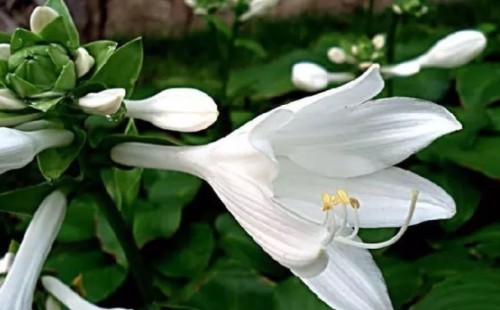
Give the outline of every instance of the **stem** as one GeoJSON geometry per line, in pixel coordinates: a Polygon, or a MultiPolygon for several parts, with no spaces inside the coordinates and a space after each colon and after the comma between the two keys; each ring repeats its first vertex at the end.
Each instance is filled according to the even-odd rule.
{"type": "MultiPolygon", "coordinates": [[[[388,32],[387,43],[387,61],[389,64],[393,64],[395,60],[395,55],[396,37],[397,29],[400,21],[400,17],[398,14],[392,13],[391,21],[388,32]]],[[[392,79],[389,79],[386,84],[387,86],[388,97],[392,97],[394,92],[393,81],[392,79]]]]}
{"type": "Polygon", "coordinates": [[[374,34],[372,25],[373,27],[374,12],[374,8],[375,0],[369,0],[369,4],[368,6],[366,23],[365,27],[365,33],[370,37],[374,34]]]}
{"type": "Polygon", "coordinates": [[[114,232],[124,252],[130,267],[131,272],[134,277],[143,300],[146,305],[152,304],[153,300],[153,296],[152,277],[149,269],[145,264],[130,229],[127,226],[123,218],[110,197],[99,189],[100,194],[96,194],[99,204],[100,209],[104,214],[110,226],[114,232]]]}

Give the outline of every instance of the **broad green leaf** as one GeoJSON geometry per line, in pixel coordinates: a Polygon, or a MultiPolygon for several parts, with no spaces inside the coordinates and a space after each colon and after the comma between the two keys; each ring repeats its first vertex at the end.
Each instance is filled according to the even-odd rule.
{"type": "Polygon", "coordinates": [[[27,30],[21,28],[17,28],[14,32],[11,38],[10,45],[11,54],[14,55],[18,51],[24,48],[36,45],[42,43],[43,39],[39,36],[27,30]]]}
{"type": "Polygon", "coordinates": [[[29,97],[40,94],[44,91],[43,89],[38,87],[19,77],[15,74],[9,73],[6,77],[6,81],[12,90],[13,89],[21,98],[29,97]]]}
{"type": "Polygon", "coordinates": [[[71,90],[75,88],[76,84],[77,77],[76,76],[76,70],[74,62],[68,62],[62,69],[62,70],[57,80],[54,85],[53,90],[56,91],[66,92],[71,90]]]}
{"type": "Polygon", "coordinates": [[[145,189],[149,200],[154,203],[159,204],[168,204],[172,202],[183,206],[189,203],[194,197],[201,185],[201,180],[193,176],[184,173],[164,171],[152,170],[146,170],[144,181],[145,189]]]}
{"type": "Polygon", "coordinates": [[[61,102],[64,98],[62,97],[57,97],[59,98],[48,99],[44,99],[32,100],[30,106],[35,109],[44,112],[46,112],[50,110],[61,102]]]}
{"type": "Polygon", "coordinates": [[[433,69],[427,69],[414,76],[410,77],[393,79],[394,89],[394,96],[411,97],[423,99],[431,101],[439,101],[446,93],[450,87],[451,78],[449,73],[445,70],[433,69]]]}
{"type": "Polygon", "coordinates": [[[446,192],[452,196],[456,204],[457,212],[453,217],[440,223],[443,228],[448,231],[455,231],[465,224],[474,214],[479,204],[481,194],[479,190],[466,174],[458,169],[452,169],[453,165],[448,169],[439,169],[435,167],[431,168],[430,166],[418,165],[420,166],[413,166],[411,170],[424,177],[432,181],[443,188],[446,192]]]}
{"type": "Polygon", "coordinates": [[[215,246],[215,242],[213,232],[208,224],[195,223],[190,226],[188,230],[184,232],[176,239],[174,244],[164,251],[153,263],[156,270],[165,276],[176,278],[192,278],[198,274],[206,268],[215,246]]]}
{"type": "Polygon", "coordinates": [[[100,242],[102,250],[107,253],[112,255],[115,259],[118,264],[124,267],[128,267],[128,262],[126,258],[125,254],[121,245],[117,238],[115,233],[109,224],[103,212],[99,209],[97,213],[96,223],[97,231],[97,236],[100,242]]]}
{"type": "Polygon", "coordinates": [[[115,51],[118,44],[114,41],[102,40],[100,41],[95,41],[82,46],[82,47],[86,49],[89,54],[94,58],[95,62],[94,68],[92,68],[93,72],[99,71],[106,63],[111,56],[115,51]]]}
{"type": "Polygon", "coordinates": [[[391,300],[395,309],[401,309],[401,306],[411,301],[417,296],[419,287],[423,284],[423,279],[417,267],[411,262],[385,256],[381,256],[377,258],[377,263],[380,267],[388,289],[391,300]]]}
{"type": "Polygon", "coordinates": [[[72,144],[66,147],[48,149],[38,154],[37,159],[39,168],[44,177],[49,181],[60,178],[63,174],[70,166],[77,157],[84,144],[87,136],[83,130],[78,129],[73,131],[75,135],[75,138],[72,144]]]}
{"type": "Polygon", "coordinates": [[[142,67],[143,55],[142,40],[139,38],[129,42],[116,50],[109,58],[107,62],[102,67],[87,83],[101,83],[107,86],[107,88],[122,88],[126,89],[128,98],[132,94],[135,83],[139,76],[142,67]]]}
{"type": "Polygon", "coordinates": [[[488,266],[483,262],[479,261],[470,256],[469,252],[466,248],[450,247],[423,257],[416,261],[415,265],[419,267],[424,275],[429,279],[435,281],[439,281],[445,278],[461,274],[473,270],[478,270],[486,268],[488,266]]]}
{"type": "Polygon", "coordinates": [[[68,31],[65,26],[65,22],[62,16],[60,16],[42,29],[40,35],[45,41],[53,43],[57,43],[71,50],[73,50],[77,48],[72,41],[71,35],[68,31]]]}
{"type": "Polygon", "coordinates": [[[114,265],[109,265],[99,268],[85,271],[81,273],[81,284],[85,292],[84,297],[89,301],[94,303],[103,300],[108,297],[118,289],[124,282],[128,273],[122,266],[114,265]]]}
{"type": "Polygon", "coordinates": [[[292,277],[277,285],[274,290],[273,300],[274,299],[272,310],[327,310],[331,308],[320,300],[311,290],[296,277],[292,277]]]}
{"type": "Polygon", "coordinates": [[[11,35],[7,33],[1,32],[0,33],[0,43],[10,43],[11,41],[11,35]]]}
{"type": "Polygon", "coordinates": [[[64,221],[58,235],[57,240],[61,242],[70,242],[87,241],[95,238],[95,214],[97,207],[92,195],[87,194],[83,194],[72,199],[67,210],[64,221]]]}
{"type": "Polygon", "coordinates": [[[286,273],[286,270],[277,263],[262,250],[234,219],[230,214],[225,213],[219,216],[216,221],[215,226],[220,236],[220,245],[227,255],[245,266],[256,270],[261,273],[276,275],[280,275],[286,273]]]}
{"type": "Polygon", "coordinates": [[[227,266],[223,266],[209,273],[205,280],[197,284],[198,290],[189,301],[189,305],[205,310],[219,310],[223,309],[240,310],[270,309],[273,302],[273,298],[274,284],[270,281],[253,272],[236,267],[227,266]]]}
{"type": "Polygon", "coordinates": [[[500,65],[493,63],[481,63],[479,64],[472,64],[460,69],[459,70],[457,76],[457,90],[463,105],[468,108],[482,108],[500,99],[500,88],[497,86],[500,85],[500,65]]]}
{"type": "Polygon", "coordinates": [[[239,39],[235,41],[235,46],[238,47],[245,49],[251,52],[260,58],[265,58],[267,57],[267,53],[263,46],[261,45],[256,41],[248,39],[239,39]]]}
{"type": "Polygon", "coordinates": [[[79,44],[79,36],[78,31],[76,27],[68,9],[64,1],[62,0],[48,0],[44,5],[53,9],[60,14],[63,20],[64,28],[68,35],[69,41],[67,45],[72,49],[78,48],[79,44]]]}
{"type": "Polygon", "coordinates": [[[428,294],[413,307],[412,310],[469,310],[473,309],[490,310],[496,310],[500,304],[500,271],[493,269],[466,273],[448,279],[434,286],[430,293],[428,294]]]}

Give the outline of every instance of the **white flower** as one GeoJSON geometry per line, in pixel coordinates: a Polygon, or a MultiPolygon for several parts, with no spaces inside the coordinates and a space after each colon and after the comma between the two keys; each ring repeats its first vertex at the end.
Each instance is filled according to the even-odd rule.
{"type": "Polygon", "coordinates": [[[114,148],[111,154],[113,160],[124,165],[182,171],[199,176],[209,183],[235,218],[263,249],[277,261],[292,270],[330,307],[340,310],[386,310],[392,308],[383,280],[367,249],[387,246],[397,241],[408,224],[416,224],[428,220],[450,218],[455,212],[455,205],[451,197],[435,184],[410,172],[392,166],[405,159],[444,134],[458,130],[462,127],[447,110],[435,104],[411,98],[393,98],[368,101],[379,93],[383,87],[383,81],[378,71],[378,66],[373,66],[359,78],[341,87],[287,104],[258,117],[226,137],[209,145],[192,147],[172,147],[127,142],[114,148]],[[377,244],[363,244],[356,235],[359,228],[403,226],[399,234],[387,241],[377,244]],[[321,210],[321,194],[337,190],[330,209],[321,210]],[[419,189],[420,195],[413,215],[417,195],[407,198],[412,189],[419,189]]]}
{"type": "Polygon", "coordinates": [[[45,260],[57,235],[63,221],[66,210],[66,198],[62,193],[56,191],[49,195],[41,204],[35,213],[31,222],[25,234],[13,264],[0,290],[0,309],[19,310],[23,310],[32,309],[33,297],[38,278],[42,269],[45,260]]]}
{"type": "Polygon", "coordinates": [[[373,46],[377,49],[381,49],[385,47],[386,41],[386,36],[383,34],[377,34],[372,38],[372,42],[373,46]]]}
{"type": "Polygon", "coordinates": [[[125,89],[119,88],[115,88],[113,89],[107,89],[103,91],[96,93],[90,93],[86,95],[78,100],[78,104],[83,111],[90,114],[101,115],[111,115],[115,113],[119,110],[126,93],[125,89]]]}
{"type": "Polygon", "coordinates": [[[33,11],[30,18],[30,28],[33,33],[40,34],[46,26],[52,22],[59,17],[59,14],[53,9],[49,7],[43,6],[37,6],[33,11]]]}
{"type": "Polygon", "coordinates": [[[302,62],[294,65],[292,69],[292,75],[291,79],[294,85],[298,88],[305,91],[310,92],[314,92],[325,89],[330,82],[345,82],[354,79],[354,75],[348,72],[334,73],[330,73],[325,69],[317,64],[306,62],[302,62]]]}
{"type": "Polygon", "coordinates": [[[240,18],[241,21],[245,21],[251,18],[256,16],[260,16],[264,14],[272,8],[278,4],[279,0],[250,0],[249,3],[249,7],[248,11],[243,14],[240,18]]]}
{"type": "Polygon", "coordinates": [[[7,61],[9,58],[11,54],[10,53],[10,44],[2,43],[0,45],[0,60],[2,60],[7,61]]]}
{"type": "Polygon", "coordinates": [[[467,64],[480,54],[486,48],[487,40],[483,33],[473,30],[463,30],[451,34],[440,40],[424,54],[416,58],[399,64],[382,67],[381,71],[386,77],[399,76],[410,76],[418,73],[423,68],[429,67],[451,69],[467,64]]]}
{"type": "Polygon", "coordinates": [[[142,100],[125,100],[125,104],[127,109],[127,116],[143,120],[151,123],[160,128],[170,130],[185,132],[193,132],[205,129],[211,125],[217,120],[218,114],[217,106],[212,98],[203,92],[196,89],[188,88],[174,88],[163,91],[152,97],[142,100]]]}
{"type": "Polygon", "coordinates": [[[422,67],[449,68],[453,68],[461,66],[468,63],[481,53],[486,47],[487,40],[484,34],[478,31],[472,30],[463,30],[451,34],[440,40],[425,54],[419,57],[419,61],[422,67]]]}
{"type": "MultiPolygon", "coordinates": [[[[50,276],[44,276],[41,280],[42,284],[46,290],[69,309],[80,310],[104,310],[105,308],[98,307],[81,298],[79,295],[74,292],[67,286],[58,279],[54,277],[50,276]]],[[[109,310],[124,310],[126,309],[120,308],[113,308],[109,310]]]]}
{"type": "Polygon", "coordinates": [[[10,170],[17,169],[25,166],[30,163],[37,154],[46,149],[51,148],[69,145],[73,140],[74,137],[73,133],[67,130],[57,129],[49,129],[26,132],[5,127],[0,129],[0,174],[10,170]]]}
{"type": "Polygon", "coordinates": [[[8,89],[0,89],[0,110],[21,110],[27,108],[26,104],[13,93],[8,89]]]}
{"type": "Polygon", "coordinates": [[[82,47],[81,47],[76,50],[75,57],[75,61],[76,69],[78,77],[81,77],[88,73],[93,66],[94,66],[95,62],[94,58],[90,55],[86,49],[82,47]]]}
{"type": "Polygon", "coordinates": [[[341,48],[337,47],[332,47],[327,51],[327,55],[330,61],[337,64],[341,64],[346,62],[347,58],[345,51],[341,48]]]}

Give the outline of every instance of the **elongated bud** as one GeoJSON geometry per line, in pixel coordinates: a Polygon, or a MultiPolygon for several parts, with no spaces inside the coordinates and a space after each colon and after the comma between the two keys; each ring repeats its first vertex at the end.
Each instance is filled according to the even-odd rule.
{"type": "Polygon", "coordinates": [[[58,233],[63,221],[66,210],[66,197],[60,192],[56,191],[46,197],[35,213],[26,232],[11,269],[7,275],[4,283],[0,289],[0,309],[21,310],[32,309],[33,297],[36,285],[45,260],[58,233]]]}
{"type": "Polygon", "coordinates": [[[311,92],[315,92],[326,88],[329,82],[328,73],[324,68],[314,63],[302,62],[294,65],[292,69],[292,81],[295,86],[300,89],[306,91],[311,92]]]}
{"type": "Polygon", "coordinates": [[[472,30],[463,30],[451,34],[440,40],[425,54],[419,57],[419,62],[422,67],[449,68],[453,68],[461,66],[468,63],[481,53],[486,48],[487,40],[484,34],[478,31],[472,30]]]}
{"type": "Polygon", "coordinates": [[[333,47],[328,50],[327,55],[330,61],[337,64],[341,64],[346,62],[347,58],[346,54],[344,50],[338,47],[333,47]]]}
{"type": "Polygon", "coordinates": [[[0,45],[0,60],[5,60],[6,62],[9,58],[11,54],[10,51],[10,44],[2,43],[0,45]]]}
{"type": "Polygon", "coordinates": [[[402,77],[411,76],[416,74],[420,72],[421,68],[421,67],[420,63],[418,59],[414,60],[407,61],[399,64],[386,66],[381,67],[381,72],[384,76],[385,77],[392,77],[397,76],[402,77]]]}
{"type": "Polygon", "coordinates": [[[48,129],[35,131],[25,132],[19,130],[3,127],[5,128],[0,128],[0,174],[10,170],[21,168],[25,166],[31,162],[37,154],[46,149],[56,147],[69,145],[73,141],[74,137],[73,133],[67,130],[55,129],[48,129]]]}
{"type": "Polygon", "coordinates": [[[19,110],[24,109],[28,106],[13,93],[8,89],[0,89],[0,111],[2,110],[6,111],[11,110],[19,110]]]}
{"type": "Polygon", "coordinates": [[[75,63],[78,77],[81,77],[88,73],[94,65],[95,64],[95,60],[94,59],[88,52],[85,48],[81,47],[76,50],[75,63]]]}
{"type": "Polygon", "coordinates": [[[150,98],[136,101],[128,100],[125,101],[128,116],[149,122],[160,128],[170,130],[185,132],[194,132],[206,129],[216,121],[219,113],[216,104],[212,98],[205,93],[196,89],[188,88],[174,88],[165,90],[150,98]]]}
{"type": "MultiPolygon", "coordinates": [[[[41,280],[43,287],[52,295],[69,309],[88,310],[105,310],[105,308],[98,307],[81,298],[78,294],[73,291],[65,284],[58,279],[54,277],[50,276],[44,276],[41,280]]],[[[112,308],[111,310],[127,310],[122,308],[112,308]]]]}
{"type": "Polygon", "coordinates": [[[109,89],[102,91],[98,93],[90,93],[83,97],[79,99],[78,103],[81,109],[85,112],[90,114],[101,115],[111,115],[115,113],[119,110],[126,93],[125,89],[119,88],[109,89]]]}
{"type": "Polygon", "coordinates": [[[43,6],[39,6],[34,9],[30,18],[30,28],[33,33],[40,34],[46,26],[52,22],[59,17],[59,14],[53,9],[49,7],[43,6]]]}

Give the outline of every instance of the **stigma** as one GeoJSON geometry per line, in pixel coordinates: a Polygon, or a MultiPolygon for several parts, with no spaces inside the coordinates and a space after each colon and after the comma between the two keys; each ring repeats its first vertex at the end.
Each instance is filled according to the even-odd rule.
{"type": "Polygon", "coordinates": [[[334,241],[360,248],[367,249],[378,249],[390,246],[400,240],[410,224],[412,218],[416,207],[419,192],[416,190],[411,191],[410,203],[408,213],[406,218],[397,234],[385,241],[376,243],[365,243],[355,239],[358,235],[360,226],[359,219],[359,210],[361,206],[359,200],[349,195],[346,190],[340,189],[333,195],[327,193],[321,194],[322,206],[321,210],[327,214],[326,215],[322,225],[326,228],[326,234],[321,244],[325,247],[334,241]],[[348,223],[349,213],[353,217],[352,221],[348,223]],[[348,208],[353,210],[348,213],[348,208]]]}

